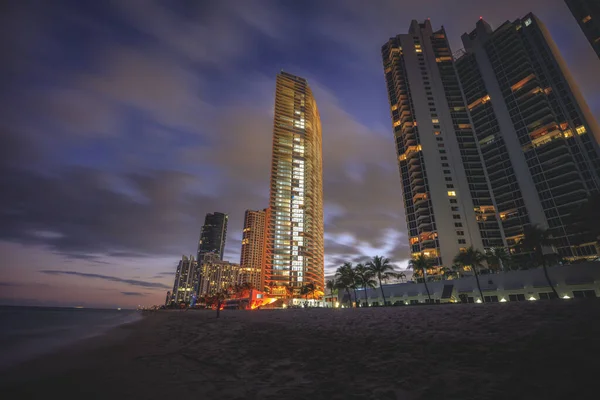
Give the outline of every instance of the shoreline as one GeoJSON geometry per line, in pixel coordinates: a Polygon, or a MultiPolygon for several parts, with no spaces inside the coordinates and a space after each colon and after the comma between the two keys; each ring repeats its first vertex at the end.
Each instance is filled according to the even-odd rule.
{"type": "Polygon", "coordinates": [[[594,371],[576,366],[594,365],[600,350],[600,301],[559,301],[474,305],[370,308],[358,309],[294,309],[277,312],[224,310],[218,320],[214,311],[202,310],[187,312],[177,310],[148,313],[141,320],[112,329],[105,335],[85,340],[58,352],[20,365],[1,377],[0,392],[16,398],[36,398],[56,394],[97,398],[163,398],[167,396],[191,396],[209,399],[417,399],[440,398],[452,399],[541,398],[575,398],[593,389],[594,371]]]}

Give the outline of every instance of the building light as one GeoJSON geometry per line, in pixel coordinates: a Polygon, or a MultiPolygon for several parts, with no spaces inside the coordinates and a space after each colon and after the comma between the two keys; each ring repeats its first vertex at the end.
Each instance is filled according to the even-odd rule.
{"type": "Polygon", "coordinates": [[[422,53],[422,49],[418,48],[416,48],[415,51],[417,53],[422,53]]]}
{"type": "Polygon", "coordinates": [[[397,110],[398,107],[397,104],[394,104],[391,108],[392,112],[393,111],[397,110]]]}
{"type": "Polygon", "coordinates": [[[590,15],[588,15],[582,19],[582,23],[586,23],[590,21],[592,19],[590,15]]]}
{"type": "Polygon", "coordinates": [[[456,197],[456,192],[454,191],[448,191],[447,193],[449,197],[456,197]]]}
{"type": "Polygon", "coordinates": [[[508,301],[504,298],[502,298],[501,297],[500,302],[506,302],[508,301]]]}
{"type": "Polygon", "coordinates": [[[581,126],[576,127],[576,132],[580,135],[581,135],[587,132],[585,126],[581,125],[581,126]]]}
{"type": "Polygon", "coordinates": [[[529,301],[533,301],[537,300],[534,296],[530,296],[528,299],[529,301]]]}
{"type": "Polygon", "coordinates": [[[433,118],[432,121],[433,124],[439,124],[439,119],[435,118],[433,118]]]}
{"type": "Polygon", "coordinates": [[[527,18],[529,19],[525,20],[525,25],[526,27],[530,25],[531,25],[532,21],[531,18],[527,18]]]}
{"type": "Polygon", "coordinates": [[[565,299],[570,299],[570,297],[569,296],[565,294],[562,298],[565,299]]]}
{"type": "Polygon", "coordinates": [[[482,303],[481,299],[478,298],[476,301],[476,303],[481,304],[482,303]]]}
{"type": "Polygon", "coordinates": [[[564,131],[563,130],[563,135],[565,138],[569,138],[573,136],[573,134],[571,130],[572,129],[568,129],[564,131]]]}
{"type": "Polygon", "coordinates": [[[519,90],[520,89],[527,83],[533,79],[535,78],[535,74],[531,74],[511,86],[511,90],[514,92],[519,90]]]}

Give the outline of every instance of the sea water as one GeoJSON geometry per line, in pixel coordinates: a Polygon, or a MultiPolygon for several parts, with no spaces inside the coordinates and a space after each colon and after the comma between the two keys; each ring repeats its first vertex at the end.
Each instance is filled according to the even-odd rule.
{"type": "Polygon", "coordinates": [[[32,307],[10,307],[0,306],[0,369],[5,369],[43,354],[48,353],[79,340],[103,334],[110,329],[119,325],[136,321],[142,317],[140,312],[132,310],[116,310],[68,308],[32,307]]]}

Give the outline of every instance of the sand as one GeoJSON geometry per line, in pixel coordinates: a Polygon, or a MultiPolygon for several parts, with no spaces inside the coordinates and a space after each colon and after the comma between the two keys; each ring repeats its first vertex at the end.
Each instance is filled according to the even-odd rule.
{"type": "Polygon", "coordinates": [[[81,342],[59,352],[16,367],[0,376],[2,398],[71,398],[100,399],[118,398],[163,399],[514,399],[589,398],[596,389],[598,358],[600,354],[600,301],[565,301],[400,307],[360,309],[338,309],[223,311],[219,320],[212,311],[168,311],[153,313],[141,321],[114,329],[107,335],[81,342]]]}

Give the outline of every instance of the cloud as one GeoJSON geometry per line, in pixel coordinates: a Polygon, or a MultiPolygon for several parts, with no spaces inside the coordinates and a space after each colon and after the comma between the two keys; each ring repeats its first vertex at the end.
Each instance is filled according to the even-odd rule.
{"type": "Polygon", "coordinates": [[[42,270],[41,273],[49,275],[66,275],[77,276],[85,278],[100,279],[115,282],[129,284],[129,285],[150,288],[169,289],[170,287],[164,284],[160,283],[129,279],[125,279],[117,277],[97,274],[85,273],[73,271],[47,270],[42,270]]]}
{"type": "Polygon", "coordinates": [[[122,291],[120,293],[126,296],[144,296],[147,294],[139,292],[134,292],[122,291]]]}

